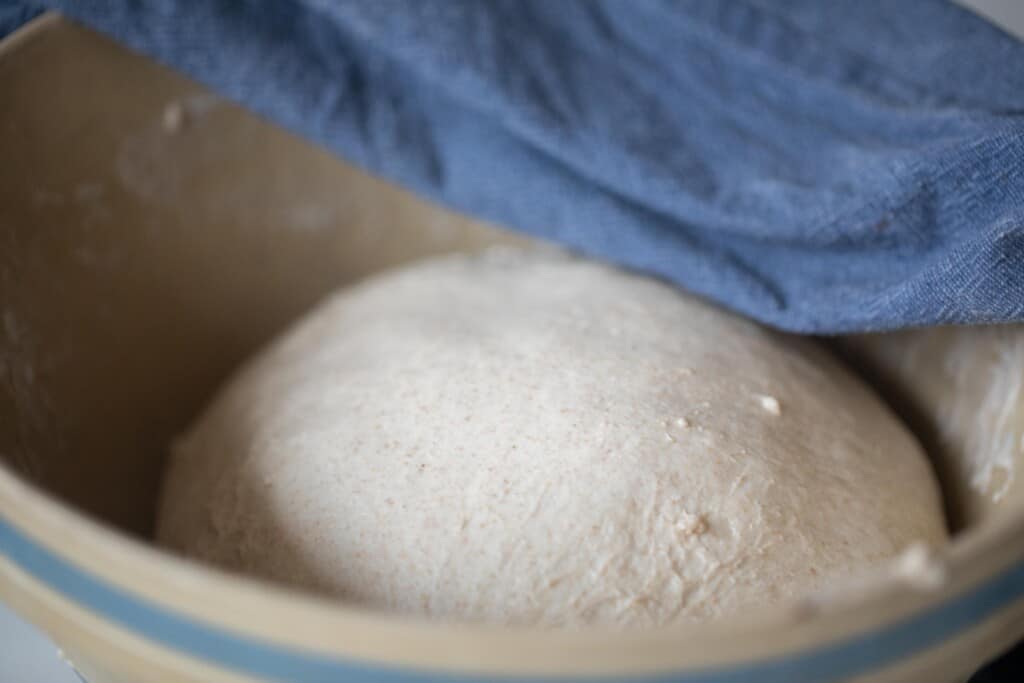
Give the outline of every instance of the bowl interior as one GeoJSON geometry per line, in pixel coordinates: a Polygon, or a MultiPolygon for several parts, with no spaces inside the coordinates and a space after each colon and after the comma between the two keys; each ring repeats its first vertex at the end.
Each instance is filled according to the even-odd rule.
{"type": "Polygon", "coordinates": [[[9,463],[57,496],[118,527],[144,536],[152,528],[154,501],[166,447],[238,361],[329,290],[387,266],[432,253],[474,248],[513,237],[440,209],[358,171],[176,75],[89,32],[54,17],[7,43],[0,65],[0,144],[7,161],[0,169],[0,452],[9,463]]]}
{"type": "Polygon", "coordinates": [[[7,463],[53,494],[104,521],[144,538],[152,530],[154,505],[167,446],[237,363],[329,290],[385,267],[430,254],[520,239],[485,224],[448,212],[365,174],[174,73],[91,32],[50,17],[5,43],[0,53],[0,147],[8,156],[0,171],[0,452],[7,463]]]}

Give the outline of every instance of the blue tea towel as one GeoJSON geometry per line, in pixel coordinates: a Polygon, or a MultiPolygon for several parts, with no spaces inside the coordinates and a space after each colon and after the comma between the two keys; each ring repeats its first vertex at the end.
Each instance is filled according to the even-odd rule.
{"type": "Polygon", "coordinates": [[[983,323],[1024,320],[1024,45],[962,8],[936,0],[406,0],[39,0],[0,11],[0,22],[51,7],[183,72],[367,170],[456,209],[573,247],[588,254],[657,275],[774,326],[799,332],[836,333],[943,323],[983,323]]]}

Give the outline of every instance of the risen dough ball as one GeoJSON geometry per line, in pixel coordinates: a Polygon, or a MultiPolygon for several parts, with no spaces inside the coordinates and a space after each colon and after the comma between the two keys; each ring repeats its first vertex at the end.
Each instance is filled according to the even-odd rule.
{"type": "Polygon", "coordinates": [[[479,257],[448,257],[382,275],[327,300],[248,365],[230,382],[172,454],[159,521],[159,540],[173,549],[223,567],[332,594],[354,604],[401,613],[524,625],[643,627],[703,619],[788,598],[892,555],[915,540],[941,544],[945,534],[934,477],[912,437],[864,386],[812,343],[773,333],[654,281],[562,255],[506,252],[479,257]]]}

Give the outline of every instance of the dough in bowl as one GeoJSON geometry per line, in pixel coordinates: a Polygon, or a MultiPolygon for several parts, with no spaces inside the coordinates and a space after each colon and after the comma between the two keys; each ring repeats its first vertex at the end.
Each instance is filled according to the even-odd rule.
{"type": "Polygon", "coordinates": [[[242,368],[173,450],[159,512],[158,541],[180,553],[236,571],[318,591],[366,608],[452,620],[552,627],[642,628],[711,618],[791,598],[896,555],[914,541],[941,545],[946,535],[935,479],[916,441],[868,389],[814,343],[766,330],[657,281],[558,253],[505,250],[484,255],[444,257],[380,275],[328,299],[242,368]]]}

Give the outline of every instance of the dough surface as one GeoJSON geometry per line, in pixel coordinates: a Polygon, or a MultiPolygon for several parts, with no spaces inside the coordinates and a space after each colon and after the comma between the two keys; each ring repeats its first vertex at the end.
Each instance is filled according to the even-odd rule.
{"type": "Polygon", "coordinates": [[[633,628],[700,620],[785,600],[896,554],[913,541],[941,544],[946,536],[935,479],[914,439],[865,386],[813,343],[771,332],[656,281],[560,254],[507,251],[436,259],[383,274],[332,296],[242,368],[172,451],[158,518],[158,540],[171,549],[225,568],[319,591],[368,608],[447,619],[551,627],[603,626],[633,628]]]}

